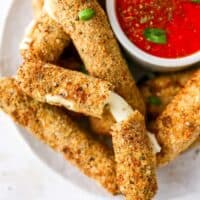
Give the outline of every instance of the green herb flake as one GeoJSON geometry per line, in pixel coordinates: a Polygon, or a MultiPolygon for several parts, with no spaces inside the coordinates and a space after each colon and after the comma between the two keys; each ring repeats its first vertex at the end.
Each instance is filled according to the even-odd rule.
{"type": "Polygon", "coordinates": [[[147,28],[143,31],[145,32],[143,33],[145,38],[149,41],[157,44],[166,44],[167,42],[167,35],[165,30],[157,28],[147,28]]]}
{"type": "Polygon", "coordinates": [[[95,14],[95,11],[94,10],[90,8],[87,8],[85,9],[81,11],[80,11],[78,15],[80,20],[85,21],[87,21],[93,18],[95,14]]]}
{"type": "Polygon", "coordinates": [[[200,3],[200,0],[191,0],[191,2],[196,3],[200,3]]]}
{"type": "Polygon", "coordinates": [[[148,102],[149,104],[158,106],[162,104],[161,99],[159,97],[155,96],[149,96],[148,98],[148,102]]]}
{"type": "Polygon", "coordinates": [[[80,72],[85,73],[83,74],[88,74],[88,73],[84,65],[81,65],[80,68],[80,72]]]}

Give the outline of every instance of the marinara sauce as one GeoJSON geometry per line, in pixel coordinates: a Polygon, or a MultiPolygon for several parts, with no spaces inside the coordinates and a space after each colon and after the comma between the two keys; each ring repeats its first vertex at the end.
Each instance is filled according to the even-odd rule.
{"type": "Polygon", "coordinates": [[[141,49],[153,55],[166,58],[174,58],[187,56],[196,52],[200,50],[200,0],[116,0],[116,6],[118,18],[120,24],[123,30],[130,40],[137,46],[141,49]],[[155,37],[148,38],[149,30],[153,32],[158,29],[162,37],[157,41],[155,37]],[[146,30],[147,34],[144,34],[146,30]]]}

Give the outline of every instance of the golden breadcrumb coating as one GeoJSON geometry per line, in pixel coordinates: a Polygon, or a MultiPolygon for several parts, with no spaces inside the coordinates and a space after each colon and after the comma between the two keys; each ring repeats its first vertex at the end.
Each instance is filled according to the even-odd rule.
{"type": "MultiPolygon", "coordinates": [[[[33,58],[40,59],[43,61],[55,62],[63,51],[64,49],[69,43],[71,39],[70,38],[55,21],[50,18],[46,13],[44,8],[44,0],[32,0],[32,3],[34,12],[36,19],[36,21],[34,21],[34,25],[31,31],[26,34],[24,39],[22,43],[26,43],[25,47],[25,49],[23,44],[22,46],[21,53],[24,59],[28,59],[33,58]]],[[[105,1],[103,0],[99,0],[100,4],[104,7],[105,1]]]]}
{"type": "Polygon", "coordinates": [[[66,69],[51,64],[38,61],[39,62],[26,62],[20,67],[18,71],[17,78],[20,88],[27,94],[36,100],[54,105],[63,106],[69,110],[87,115],[101,118],[102,113],[103,115],[104,108],[107,103],[112,87],[110,83],[98,79],[84,74],[83,73],[66,69]]]}
{"type": "Polygon", "coordinates": [[[176,158],[180,153],[184,151],[199,137],[200,131],[200,70],[197,70],[191,77],[191,78],[185,85],[168,105],[155,122],[154,128],[153,132],[155,133],[159,143],[162,147],[162,150],[157,159],[158,165],[166,164],[176,158]]]}
{"type": "Polygon", "coordinates": [[[172,100],[174,97],[179,91],[179,90],[183,88],[186,82],[187,82],[191,75],[191,74],[195,71],[191,70],[190,71],[186,71],[175,73],[166,74],[158,76],[153,79],[143,82],[139,87],[142,95],[146,104],[147,115],[148,115],[150,120],[153,120],[157,118],[165,108],[172,100]],[[149,101],[149,97],[157,97],[161,100],[161,104],[159,105],[155,105],[150,103],[149,101]]]}
{"type": "Polygon", "coordinates": [[[59,25],[53,20],[44,12],[42,12],[40,16],[29,25],[26,31],[26,33],[22,42],[21,43],[20,48],[21,54],[24,60],[35,60],[39,59],[43,61],[50,62],[56,62],[59,58],[63,51],[65,47],[69,44],[70,40],[69,36],[65,33],[60,25],[59,25]]]}
{"type": "Polygon", "coordinates": [[[94,76],[108,81],[114,84],[118,93],[127,100],[127,102],[135,108],[139,110],[144,112],[144,106],[141,97],[126,63],[120,51],[119,47],[112,31],[105,13],[101,7],[96,0],[67,0],[63,1],[55,0],[50,0],[48,1],[53,2],[54,6],[53,8],[54,10],[55,19],[60,23],[65,31],[69,33],[81,57],[82,58],[89,73],[94,76]],[[86,8],[93,8],[96,14],[91,20],[87,21],[82,21],[77,19],[79,12],[86,8]]]}
{"type": "Polygon", "coordinates": [[[64,154],[65,158],[76,166],[85,174],[98,182],[110,192],[114,194],[119,192],[118,191],[116,183],[115,164],[112,152],[99,142],[91,138],[87,133],[82,130],[59,108],[42,103],[39,103],[23,93],[19,88],[15,80],[11,78],[5,78],[0,80],[0,106],[4,112],[8,114],[19,124],[27,129],[45,143],[52,147],[54,149],[64,154]]]}
{"type": "Polygon", "coordinates": [[[50,16],[53,16],[56,21],[61,24],[64,30],[69,34],[81,57],[85,65],[88,72],[93,76],[108,81],[114,85],[117,93],[121,96],[135,109],[137,109],[143,113],[145,109],[144,103],[138,90],[131,74],[129,70],[125,60],[122,55],[117,42],[112,31],[105,13],[99,4],[96,0],[48,0],[50,9],[50,16]],[[79,19],[79,12],[87,8],[90,8],[94,10],[95,16],[91,19],[87,21],[83,21],[79,19]]]}
{"type": "MultiPolygon", "coordinates": [[[[150,80],[142,82],[139,86],[140,91],[144,99],[144,101],[146,105],[146,112],[148,116],[148,121],[147,125],[150,131],[151,131],[153,126],[154,126],[156,118],[161,114],[166,107],[183,87],[184,87],[186,83],[194,72],[196,70],[186,70],[188,71],[183,71],[181,72],[164,74],[157,76],[154,78],[150,80]],[[150,103],[149,101],[149,97],[157,97],[160,99],[161,103],[160,105],[155,105],[150,103]]],[[[94,119],[99,121],[97,122],[99,123],[91,123],[92,125],[92,129],[96,132],[98,133],[98,129],[102,131],[98,134],[108,134],[110,129],[105,129],[110,126],[113,122],[106,126],[104,126],[105,122],[103,119],[94,119]]],[[[107,114],[102,118],[105,118],[107,114]]],[[[93,120],[94,118],[90,119],[93,120]]]]}
{"type": "MultiPolygon", "coordinates": [[[[182,89],[194,72],[194,70],[189,70],[191,71],[186,71],[175,73],[171,73],[163,75],[158,76],[150,80],[141,83],[140,88],[139,86],[142,95],[146,104],[147,112],[147,114],[149,117],[147,125],[149,130],[151,131],[154,129],[155,123],[156,118],[161,114],[166,107],[178,93],[180,89],[182,89]],[[161,101],[161,105],[154,105],[149,103],[148,98],[152,96],[157,96],[161,101]]],[[[191,146],[191,148],[198,146],[200,143],[200,136],[191,146]]]]}
{"type": "Polygon", "coordinates": [[[32,0],[32,4],[35,17],[38,18],[40,15],[42,11],[44,3],[44,0],[32,0]]]}
{"type": "Polygon", "coordinates": [[[109,107],[104,109],[104,113],[102,114],[102,118],[95,118],[93,117],[89,118],[90,122],[91,129],[96,133],[100,135],[110,135],[110,130],[111,126],[115,123],[115,119],[114,118],[110,112],[109,107]]]}
{"type": "Polygon", "coordinates": [[[116,166],[117,178],[117,182],[119,186],[121,192],[125,195],[127,200],[151,200],[156,193],[157,189],[156,171],[156,161],[154,153],[153,153],[151,144],[148,137],[147,137],[144,117],[136,110],[129,118],[129,119],[120,123],[115,124],[112,128],[113,145],[115,154],[116,166]]]}

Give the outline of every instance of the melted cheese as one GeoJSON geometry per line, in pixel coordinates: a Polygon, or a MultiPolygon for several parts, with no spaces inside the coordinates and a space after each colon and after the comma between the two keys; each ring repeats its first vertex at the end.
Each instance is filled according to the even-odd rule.
{"type": "Polygon", "coordinates": [[[51,95],[47,95],[45,96],[47,103],[53,104],[62,105],[68,109],[70,110],[74,110],[74,103],[72,101],[68,100],[67,100],[64,98],[58,95],[53,96],[51,95]]]}
{"type": "Polygon", "coordinates": [[[120,96],[113,92],[111,92],[108,100],[108,103],[110,107],[110,111],[113,116],[117,122],[120,122],[126,120],[133,112],[133,111],[130,105],[120,96]]]}
{"type": "Polygon", "coordinates": [[[25,37],[22,41],[20,45],[20,50],[24,50],[29,49],[29,45],[32,41],[32,39],[27,37],[25,37]]]}
{"type": "Polygon", "coordinates": [[[36,24],[36,20],[32,20],[28,26],[27,27],[25,31],[25,34],[28,36],[31,34],[33,29],[36,24]]]}
{"type": "MultiPolygon", "coordinates": [[[[134,112],[130,105],[120,96],[113,92],[112,91],[108,100],[108,103],[110,107],[110,111],[113,116],[117,122],[120,122],[128,119],[129,116],[134,112]]],[[[160,152],[161,150],[161,148],[157,141],[156,137],[152,134],[149,132],[147,132],[147,134],[151,142],[152,146],[153,149],[155,154],[160,152]]]]}
{"type": "Polygon", "coordinates": [[[45,0],[44,7],[43,8],[44,10],[49,16],[50,17],[56,21],[56,19],[55,15],[53,11],[53,7],[55,6],[51,0],[45,0]]]}
{"type": "Polygon", "coordinates": [[[22,41],[20,45],[20,50],[25,50],[29,48],[29,44],[32,42],[32,38],[30,36],[32,32],[35,25],[36,25],[36,21],[34,19],[28,26],[25,31],[25,37],[22,41]]]}
{"type": "Polygon", "coordinates": [[[153,149],[155,154],[159,153],[160,151],[161,153],[161,147],[158,142],[154,134],[151,133],[147,131],[147,135],[148,135],[151,142],[152,146],[153,149]]]}

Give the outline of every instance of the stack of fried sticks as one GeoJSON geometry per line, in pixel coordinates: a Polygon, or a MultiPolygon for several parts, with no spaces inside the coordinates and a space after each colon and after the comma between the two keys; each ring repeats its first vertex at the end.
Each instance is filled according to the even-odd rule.
{"type": "Polygon", "coordinates": [[[156,167],[169,163],[198,140],[200,132],[200,70],[187,71],[175,74],[162,75],[141,84],[138,89],[135,82],[121,53],[120,49],[111,29],[106,15],[99,2],[95,0],[45,0],[45,6],[42,0],[34,0],[33,4],[35,8],[36,18],[29,26],[20,47],[23,63],[20,67],[15,78],[0,78],[0,107],[18,123],[26,128],[44,142],[56,150],[63,153],[64,157],[77,167],[85,174],[94,179],[110,192],[114,194],[122,193],[128,200],[151,200],[157,192],[156,167]],[[72,120],[70,115],[63,108],[89,117],[92,132],[101,135],[108,135],[112,138],[113,148],[108,147],[79,126],[76,120],[72,120]],[[152,142],[147,133],[145,124],[150,131],[154,133],[162,150],[155,155],[152,142]],[[95,14],[90,20],[83,21],[78,18],[80,12],[88,8],[93,10],[95,14]],[[69,58],[68,54],[74,51],[71,42],[79,53],[69,58]],[[88,74],[81,73],[83,63],[88,74]],[[63,51],[66,51],[67,58],[63,59],[63,51]],[[148,118],[145,123],[145,107],[148,118]]]}

